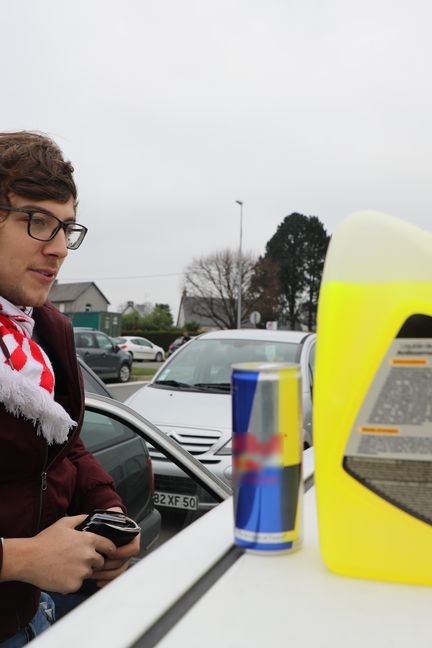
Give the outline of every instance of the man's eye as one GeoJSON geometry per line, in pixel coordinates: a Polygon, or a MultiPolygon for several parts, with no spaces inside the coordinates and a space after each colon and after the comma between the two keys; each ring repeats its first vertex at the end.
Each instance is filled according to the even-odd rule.
{"type": "Polygon", "coordinates": [[[48,224],[50,220],[49,217],[46,216],[42,214],[33,214],[31,221],[33,225],[38,227],[42,227],[48,224]]]}

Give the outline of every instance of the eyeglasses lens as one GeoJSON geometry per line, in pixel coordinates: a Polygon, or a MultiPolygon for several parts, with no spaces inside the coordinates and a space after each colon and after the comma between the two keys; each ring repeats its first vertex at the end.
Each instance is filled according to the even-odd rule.
{"type": "MultiPolygon", "coordinates": [[[[59,221],[51,215],[34,211],[30,220],[29,231],[31,236],[39,240],[48,241],[55,235],[56,229],[58,232],[59,221]]],[[[78,224],[72,223],[68,223],[65,228],[66,241],[68,249],[77,249],[81,243],[87,230],[78,224]]]]}
{"type": "Polygon", "coordinates": [[[85,235],[86,231],[83,227],[77,224],[71,224],[67,227],[66,231],[67,247],[70,249],[77,249],[81,243],[85,235]]]}

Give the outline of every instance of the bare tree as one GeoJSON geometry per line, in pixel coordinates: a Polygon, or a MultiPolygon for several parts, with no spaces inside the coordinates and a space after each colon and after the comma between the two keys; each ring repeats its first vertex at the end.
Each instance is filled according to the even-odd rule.
{"type": "MultiPolygon", "coordinates": [[[[238,276],[238,253],[227,249],[209,255],[193,259],[192,263],[185,269],[184,284],[184,289],[187,296],[195,297],[194,306],[194,315],[208,318],[217,326],[221,328],[236,328],[237,322],[238,276]]],[[[257,259],[251,253],[244,253],[241,260],[242,314],[242,321],[247,321],[250,314],[254,308],[257,298],[256,291],[251,291],[251,281],[257,259]]]]}

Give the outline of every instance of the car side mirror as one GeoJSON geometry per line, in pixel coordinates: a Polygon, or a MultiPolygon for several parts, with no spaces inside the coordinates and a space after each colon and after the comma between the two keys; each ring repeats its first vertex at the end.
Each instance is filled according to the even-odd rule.
{"type": "Polygon", "coordinates": [[[114,343],[113,345],[113,349],[115,353],[119,352],[120,351],[120,347],[119,345],[114,343]]]}

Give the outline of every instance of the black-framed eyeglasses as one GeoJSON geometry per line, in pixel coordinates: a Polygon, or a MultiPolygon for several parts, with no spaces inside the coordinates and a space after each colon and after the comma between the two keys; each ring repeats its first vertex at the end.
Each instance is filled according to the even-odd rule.
{"type": "Polygon", "coordinates": [[[62,228],[66,238],[66,245],[68,249],[74,250],[78,249],[85,237],[88,229],[84,226],[75,222],[64,222],[49,212],[41,210],[28,209],[24,208],[16,208],[8,206],[0,205],[0,210],[17,213],[23,213],[28,217],[27,230],[30,237],[37,240],[46,242],[52,240],[62,228]]]}

